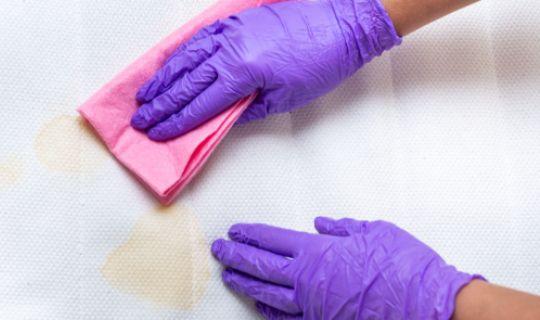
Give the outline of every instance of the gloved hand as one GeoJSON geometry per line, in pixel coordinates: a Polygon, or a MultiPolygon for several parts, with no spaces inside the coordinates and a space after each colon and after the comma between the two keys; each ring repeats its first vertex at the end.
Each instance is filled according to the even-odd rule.
{"type": "Polygon", "coordinates": [[[390,223],[382,221],[369,222],[350,219],[335,220],[320,217],[315,220],[315,227],[320,234],[312,234],[283,229],[261,224],[236,224],[229,229],[229,236],[233,241],[217,240],[212,244],[212,252],[219,261],[228,267],[222,274],[223,280],[231,289],[257,300],[257,309],[268,319],[448,319],[452,316],[457,291],[473,279],[479,277],[460,272],[446,263],[437,253],[405,231],[390,223]]]}
{"type": "Polygon", "coordinates": [[[181,135],[205,122],[223,111],[236,101],[258,90],[260,94],[238,121],[243,122],[261,118],[269,114],[288,111],[306,104],[336,87],[341,81],[350,76],[364,64],[401,41],[379,0],[291,0],[247,10],[222,21],[218,21],[198,32],[191,40],[180,46],[153,78],[140,88],[136,98],[143,104],[133,116],[131,125],[140,130],[148,130],[148,136],[155,140],[165,140],[181,135]]]}

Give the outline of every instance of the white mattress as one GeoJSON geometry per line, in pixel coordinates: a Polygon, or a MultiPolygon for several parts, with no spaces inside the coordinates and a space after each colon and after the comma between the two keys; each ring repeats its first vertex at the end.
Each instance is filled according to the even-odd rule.
{"type": "Polygon", "coordinates": [[[97,0],[0,1],[0,120],[0,319],[250,319],[256,315],[249,303],[225,289],[219,279],[220,266],[208,256],[208,243],[224,234],[231,223],[242,221],[264,222],[311,231],[313,218],[318,215],[390,220],[413,233],[462,270],[480,273],[497,283],[540,294],[540,23],[540,1],[484,1],[427,27],[405,39],[403,45],[370,64],[335,91],[302,110],[233,129],[201,173],[175,203],[175,214],[153,213],[158,203],[77,123],[75,108],[122,68],[163,37],[211,3],[207,0],[123,1],[97,0]],[[140,282],[145,272],[162,277],[140,282]],[[162,254],[168,250],[179,254],[162,254]]]}

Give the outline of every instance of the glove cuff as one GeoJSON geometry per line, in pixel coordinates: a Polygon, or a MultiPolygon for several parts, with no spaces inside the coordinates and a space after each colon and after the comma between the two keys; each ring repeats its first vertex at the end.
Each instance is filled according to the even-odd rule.
{"type": "Polygon", "coordinates": [[[436,280],[431,284],[435,290],[432,294],[428,301],[431,301],[431,308],[424,310],[423,318],[427,319],[450,320],[454,312],[456,299],[459,291],[473,280],[478,279],[485,281],[487,281],[482,275],[473,274],[473,275],[457,271],[454,266],[446,266],[441,272],[436,280]]]}
{"type": "Polygon", "coordinates": [[[380,0],[330,0],[335,11],[342,30],[346,34],[350,34],[354,39],[353,43],[348,44],[349,50],[358,52],[358,69],[370,61],[375,57],[379,56],[385,51],[390,49],[395,46],[401,44],[402,38],[398,35],[392,22],[380,0]]]}

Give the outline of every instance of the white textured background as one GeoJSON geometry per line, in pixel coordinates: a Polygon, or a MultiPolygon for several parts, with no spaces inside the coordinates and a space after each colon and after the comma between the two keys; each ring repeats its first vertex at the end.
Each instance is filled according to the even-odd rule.
{"type": "MultiPolygon", "coordinates": [[[[393,221],[421,239],[462,270],[481,273],[494,282],[540,294],[540,1],[489,0],[480,3],[433,24],[405,39],[403,45],[365,67],[361,72],[309,108],[233,129],[204,169],[178,200],[195,211],[207,242],[224,234],[229,224],[240,221],[259,221],[312,231],[312,219],[318,214],[393,221]]],[[[219,267],[212,261],[212,280],[201,302],[191,311],[163,309],[111,288],[98,273],[108,252],[124,242],[137,218],[157,204],[116,162],[108,158],[91,170],[80,173],[51,171],[39,161],[34,147],[36,137],[45,123],[62,115],[76,115],[74,109],[122,68],[163,37],[211,3],[207,0],[122,1],[118,0],[4,0],[0,2],[0,177],[4,176],[0,190],[0,319],[248,319],[254,316],[251,306],[227,291],[218,280],[219,267]]],[[[80,155],[78,150],[60,150],[70,159],[93,156],[92,152],[80,155]]]]}

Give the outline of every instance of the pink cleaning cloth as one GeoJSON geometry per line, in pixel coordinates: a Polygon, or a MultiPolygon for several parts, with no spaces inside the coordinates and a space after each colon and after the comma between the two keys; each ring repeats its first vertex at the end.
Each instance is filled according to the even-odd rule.
{"type": "Polygon", "coordinates": [[[131,116],[139,106],[135,98],[136,92],[162,65],[179,45],[193,36],[199,29],[216,21],[246,9],[280,0],[220,0],[212,6],[167,37],[134,62],[98,91],[78,109],[79,113],[90,123],[114,156],[151,190],[161,203],[169,204],[192,179],[241,114],[255,98],[255,94],[242,99],[222,113],[198,128],[176,139],[166,142],[156,142],[149,139],[145,134],[133,129],[130,125],[131,116]]]}

